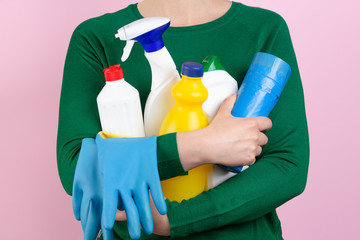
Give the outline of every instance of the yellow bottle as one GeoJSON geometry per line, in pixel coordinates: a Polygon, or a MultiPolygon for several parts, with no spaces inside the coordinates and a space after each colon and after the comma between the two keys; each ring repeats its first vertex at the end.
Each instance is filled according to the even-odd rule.
{"type": "MultiPolygon", "coordinates": [[[[206,100],[208,96],[207,90],[201,81],[204,71],[204,67],[200,63],[188,62],[183,63],[181,72],[182,78],[172,89],[172,94],[175,100],[175,106],[169,111],[162,124],[160,130],[160,135],[161,135],[173,132],[183,132],[190,131],[206,127],[209,124],[206,116],[202,109],[202,105],[206,100]]],[[[207,189],[207,176],[212,172],[212,165],[206,164],[189,171],[187,176],[180,176],[166,180],[161,182],[163,192],[165,197],[170,200],[179,202],[195,197],[207,189]]]]}

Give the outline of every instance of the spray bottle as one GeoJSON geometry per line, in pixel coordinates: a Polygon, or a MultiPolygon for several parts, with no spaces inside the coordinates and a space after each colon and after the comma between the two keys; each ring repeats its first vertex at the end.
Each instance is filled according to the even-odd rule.
{"type": "Polygon", "coordinates": [[[144,113],[144,118],[145,132],[146,136],[158,135],[162,120],[174,105],[174,101],[171,95],[171,88],[181,79],[176,69],[176,66],[171,56],[165,46],[162,37],[162,35],[166,29],[170,26],[170,21],[168,18],[158,17],[150,17],[137,20],[119,29],[118,32],[115,36],[121,40],[127,41],[123,53],[121,60],[125,61],[130,54],[133,45],[135,41],[140,42],[145,51],[145,55],[151,67],[152,77],[151,91],[146,102],[144,113]]]}
{"type": "MultiPolygon", "coordinates": [[[[166,116],[161,126],[160,135],[173,132],[186,132],[206,127],[209,123],[205,114],[202,109],[202,105],[207,98],[208,94],[206,89],[201,80],[203,73],[203,67],[201,63],[188,62],[183,63],[181,73],[183,78],[172,88],[172,94],[175,100],[175,105],[166,116]]],[[[171,201],[175,201],[180,202],[185,199],[189,199],[196,196],[206,190],[207,190],[207,177],[211,172],[213,165],[207,164],[195,168],[189,171],[187,176],[180,176],[166,180],[161,182],[163,192],[165,197],[171,201]]]]}
{"type": "Polygon", "coordinates": [[[141,105],[138,90],[124,80],[123,72],[119,64],[103,69],[105,76],[106,84],[98,95],[97,100],[98,107],[103,134],[128,136],[137,137],[143,137],[145,136],[142,117],[141,105]]]}

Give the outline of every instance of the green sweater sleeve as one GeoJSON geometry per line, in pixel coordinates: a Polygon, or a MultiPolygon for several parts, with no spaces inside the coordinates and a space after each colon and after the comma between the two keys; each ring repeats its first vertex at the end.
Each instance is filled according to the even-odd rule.
{"type": "Polygon", "coordinates": [[[269,116],[273,123],[273,127],[266,134],[269,140],[267,145],[263,146],[263,151],[253,166],[218,186],[191,199],[185,200],[180,203],[167,201],[168,207],[168,215],[171,227],[171,236],[175,238],[187,236],[198,233],[223,227],[232,224],[244,224],[267,214],[287,201],[303,192],[306,184],[309,156],[309,143],[302,85],[295,55],[287,26],[281,17],[279,26],[276,30],[274,37],[263,42],[259,48],[263,51],[276,55],[289,63],[292,69],[292,74],[277,104],[269,116]]]}
{"type": "MultiPolygon", "coordinates": [[[[96,33],[90,28],[98,28],[94,21],[89,24],[85,22],[77,27],[72,36],[67,53],[64,69],[60,101],[57,143],[57,160],[59,175],[63,186],[66,192],[70,195],[72,194],[73,179],[78,156],[83,138],[94,138],[101,129],[96,100],[97,96],[106,82],[102,70],[109,66],[108,60],[103,50],[105,44],[104,40],[98,38],[96,33]]],[[[158,136],[157,143],[158,168],[161,180],[167,179],[176,176],[186,174],[181,164],[177,150],[176,137],[176,133],[158,136]]]]}

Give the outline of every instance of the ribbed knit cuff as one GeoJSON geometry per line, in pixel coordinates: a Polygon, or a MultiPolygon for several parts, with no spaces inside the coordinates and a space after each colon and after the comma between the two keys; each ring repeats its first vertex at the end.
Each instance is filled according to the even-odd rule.
{"type": "Polygon", "coordinates": [[[178,176],[185,175],[188,173],[184,169],[180,160],[177,145],[176,137],[176,133],[171,133],[163,135],[157,137],[157,148],[158,168],[159,172],[160,180],[164,180],[178,176]]]}

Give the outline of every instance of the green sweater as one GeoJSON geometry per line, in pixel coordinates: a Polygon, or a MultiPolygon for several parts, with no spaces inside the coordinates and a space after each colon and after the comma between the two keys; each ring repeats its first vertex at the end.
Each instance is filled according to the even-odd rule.
{"type": "MultiPolygon", "coordinates": [[[[167,201],[168,215],[171,227],[171,238],[192,239],[240,239],[244,240],[261,239],[282,239],[281,227],[275,209],[287,201],[303,192],[306,183],[309,157],[309,144],[303,92],[300,76],[288,28],[284,20],[274,12],[233,2],[229,11],[218,19],[208,23],[186,27],[170,27],[164,34],[164,41],[179,70],[184,61],[200,62],[208,55],[218,55],[225,69],[241,84],[253,57],[256,52],[266,52],[276,55],[289,63],[292,69],[292,74],[276,106],[269,116],[273,123],[272,129],[266,132],[269,140],[255,164],[245,171],[212,189],[181,203],[167,201]]],[[[94,138],[101,129],[96,100],[98,94],[104,85],[105,81],[102,69],[121,63],[126,81],[138,89],[143,110],[151,85],[151,71],[140,44],[136,43],[127,61],[123,63],[120,60],[125,43],[114,36],[119,28],[142,17],[135,4],[117,12],[90,19],[80,24],[73,33],[66,58],[61,95],[57,149],[57,156],[59,175],[66,192],[71,195],[74,173],[82,138],[94,138]]],[[[161,180],[186,174],[179,159],[175,133],[158,137],[157,143],[158,151],[158,166],[161,180]]],[[[129,239],[126,222],[116,222],[114,229],[116,239],[129,239]]],[[[153,235],[147,236],[143,233],[141,239],[169,239],[153,235]]]]}

